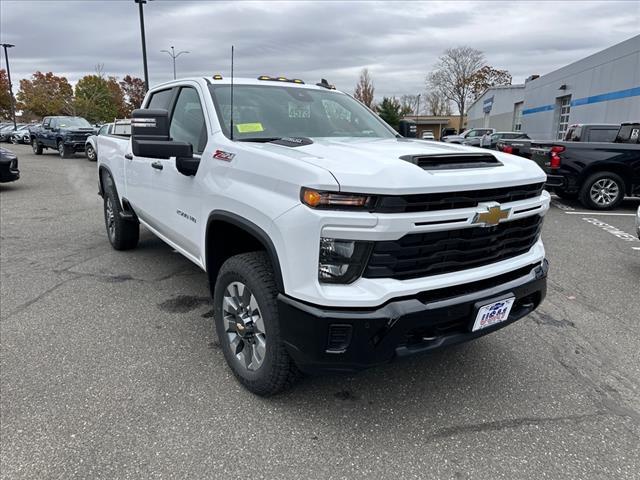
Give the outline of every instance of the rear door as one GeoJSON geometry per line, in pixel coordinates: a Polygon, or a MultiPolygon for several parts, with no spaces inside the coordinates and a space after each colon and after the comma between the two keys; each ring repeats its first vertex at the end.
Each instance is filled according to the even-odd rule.
{"type": "MultiPolygon", "coordinates": [[[[163,161],[153,158],[133,156],[132,152],[128,152],[125,162],[126,191],[125,195],[127,200],[132,206],[138,217],[147,224],[163,234],[163,228],[159,218],[152,213],[158,209],[155,204],[158,200],[153,191],[153,179],[161,171],[157,168],[163,161]]],[[[175,92],[175,88],[160,90],[152,93],[145,108],[154,108],[170,110],[170,106],[175,92]]]]}

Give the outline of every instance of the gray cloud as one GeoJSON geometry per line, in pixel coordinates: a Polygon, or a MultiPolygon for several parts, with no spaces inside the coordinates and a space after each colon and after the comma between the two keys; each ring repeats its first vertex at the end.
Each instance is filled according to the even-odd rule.
{"type": "MultiPolygon", "coordinates": [[[[421,92],[424,88],[424,77],[445,48],[466,44],[484,51],[489,64],[509,70],[517,83],[533,73],[545,73],[637,34],[640,17],[640,2],[422,2],[308,1],[286,2],[161,1],[157,0],[145,5],[149,67],[152,84],[168,80],[172,76],[170,58],[159,50],[172,46],[192,52],[177,59],[179,76],[228,74],[230,45],[236,45],[236,73],[241,76],[255,76],[262,73],[293,76],[316,82],[323,76],[345,91],[352,91],[361,68],[368,67],[372,73],[378,96],[421,92]]],[[[108,1],[0,1],[0,29],[2,41],[17,44],[10,52],[14,83],[38,70],[66,75],[72,83],[102,63],[106,74],[120,76],[131,74],[142,76],[139,29],[137,7],[132,0],[108,1]]]]}

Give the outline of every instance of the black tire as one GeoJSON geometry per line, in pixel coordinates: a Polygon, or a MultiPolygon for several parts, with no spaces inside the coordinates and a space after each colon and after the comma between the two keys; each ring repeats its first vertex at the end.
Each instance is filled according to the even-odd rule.
{"type": "Polygon", "coordinates": [[[69,158],[71,155],[71,153],[62,140],[57,141],[57,149],[58,153],[61,158],[69,158]]]}
{"type": "Polygon", "coordinates": [[[38,143],[36,138],[33,138],[31,144],[32,144],[32,148],[35,155],[42,155],[43,151],[43,149],[42,145],[38,143]]]}
{"type": "Polygon", "coordinates": [[[221,267],[214,288],[214,321],[218,339],[228,365],[240,383],[252,393],[262,396],[270,396],[289,388],[300,376],[300,372],[286,350],[281,338],[278,311],[276,300],[277,294],[272,265],[265,252],[248,252],[231,257],[221,267]],[[225,320],[223,314],[223,302],[226,290],[233,282],[240,282],[249,289],[256,301],[265,332],[266,342],[265,353],[258,369],[252,370],[245,366],[232,350],[229,332],[232,336],[237,334],[227,329],[229,320],[225,320]]]}
{"type": "Polygon", "coordinates": [[[97,157],[95,149],[90,145],[87,145],[86,150],[86,155],[89,161],[93,161],[93,162],[97,161],[97,157]]]}
{"type": "Polygon", "coordinates": [[[570,193],[560,188],[555,188],[554,192],[557,196],[563,199],[570,200],[574,200],[578,198],[578,193],[576,192],[570,193]]]}
{"type": "Polygon", "coordinates": [[[104,181],[103,208],[107,235],[113,248],[117,250],[128,250],[136,247],[139,240],[139,225],[138,221],[125,219],[121,217],[122,208],[120,204],[113,180],[109,174],[104,174],[104,181]]]}
{"type": "Polygon", "coordinates": [[[620,176],[612,172],[603,171],[595,173],[588,177],[581,186],[578,198],[583,205],[587,208],[597,210],[607,210],[615,208],[624,200],[626,188],[624,181],[620,176]],[[600,197],[596,192],[598,186],[608,185],[611,187],[605,190],[609,193],[600,197]]]}

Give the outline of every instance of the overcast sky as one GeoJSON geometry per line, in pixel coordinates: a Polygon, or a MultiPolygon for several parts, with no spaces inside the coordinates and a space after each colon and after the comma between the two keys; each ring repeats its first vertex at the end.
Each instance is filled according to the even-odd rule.
{"type": "MultiPolygon", "coordinates": [[[[640,1],[602,2],[575,1],[557,2],[544,1],[452,2],[281,1],[183,1],[155,0],[144,5],[150,80],[151,85],[172,79],[171,61],[168,55],[159,51],[171,47],[192,52],[177,59],[178,76],[228,75],[230,47],[234,43],[236,54],[236,75],[254,77],[260,74],[283,75],[316,82],[323,76],[339,88],[352,93],[361,68],[369,67],[378,96],[423,92],[426,75],[444,49],[465,44],[483,51],[489,64],[497,68],[510,70],[516,84],[534,73],[543,74],[640,33],[640,1]]],[[[20,80],[39,70],[66,76],[72,83],[87,73],[93,73],[96,64],[104,64],[104,74],[119,76],[130,74],[143,77],[138,9],[132,0],[20,1],[0,0],[0,40],[17,45],[10,50],[11,74],[16,89],[20,80]]]]}

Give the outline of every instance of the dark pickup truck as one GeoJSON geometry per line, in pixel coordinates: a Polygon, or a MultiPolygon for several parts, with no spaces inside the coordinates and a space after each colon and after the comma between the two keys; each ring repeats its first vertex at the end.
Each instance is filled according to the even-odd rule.
{"type": "Polygon", "coordinates": [[[640,122],[629,122],[621,125],[613,142],[575,142],[571,141],[545,142],[533,142],[531,146],[531,157],[547,174],[547,189],[555,191],[561,198],[578,198],[584,206],[591,209],[602,210],[614,208],[622,202],[625,196],[640,196],[640,122]]]}
{"type": "MultiPolygon", "coordinates": [[[[574,124],[569,126],[564,136],[563,141],[582,142],[614,142],[621,124],[574,124]]],[[[526,158],[531,158],[531,145],[535,140],[524,139],[520,138],[516,139],[502,138],[497,141],[496,149],[503,152],[517,155],[526,158]]]]}
{"type": "Polygon", "coordinates": [[[31,143],[33,150],[36,155],[42,154],[43,150],[49,148],[57,150],[58,154],[63,158],[70,157],[74,152],[84,152],[86,139],[95,133],[95,128],[85,119],[81,117],[69,116],[49,116],[44,117],[41,125],[32,129],[31,134],[31,143]]]}

